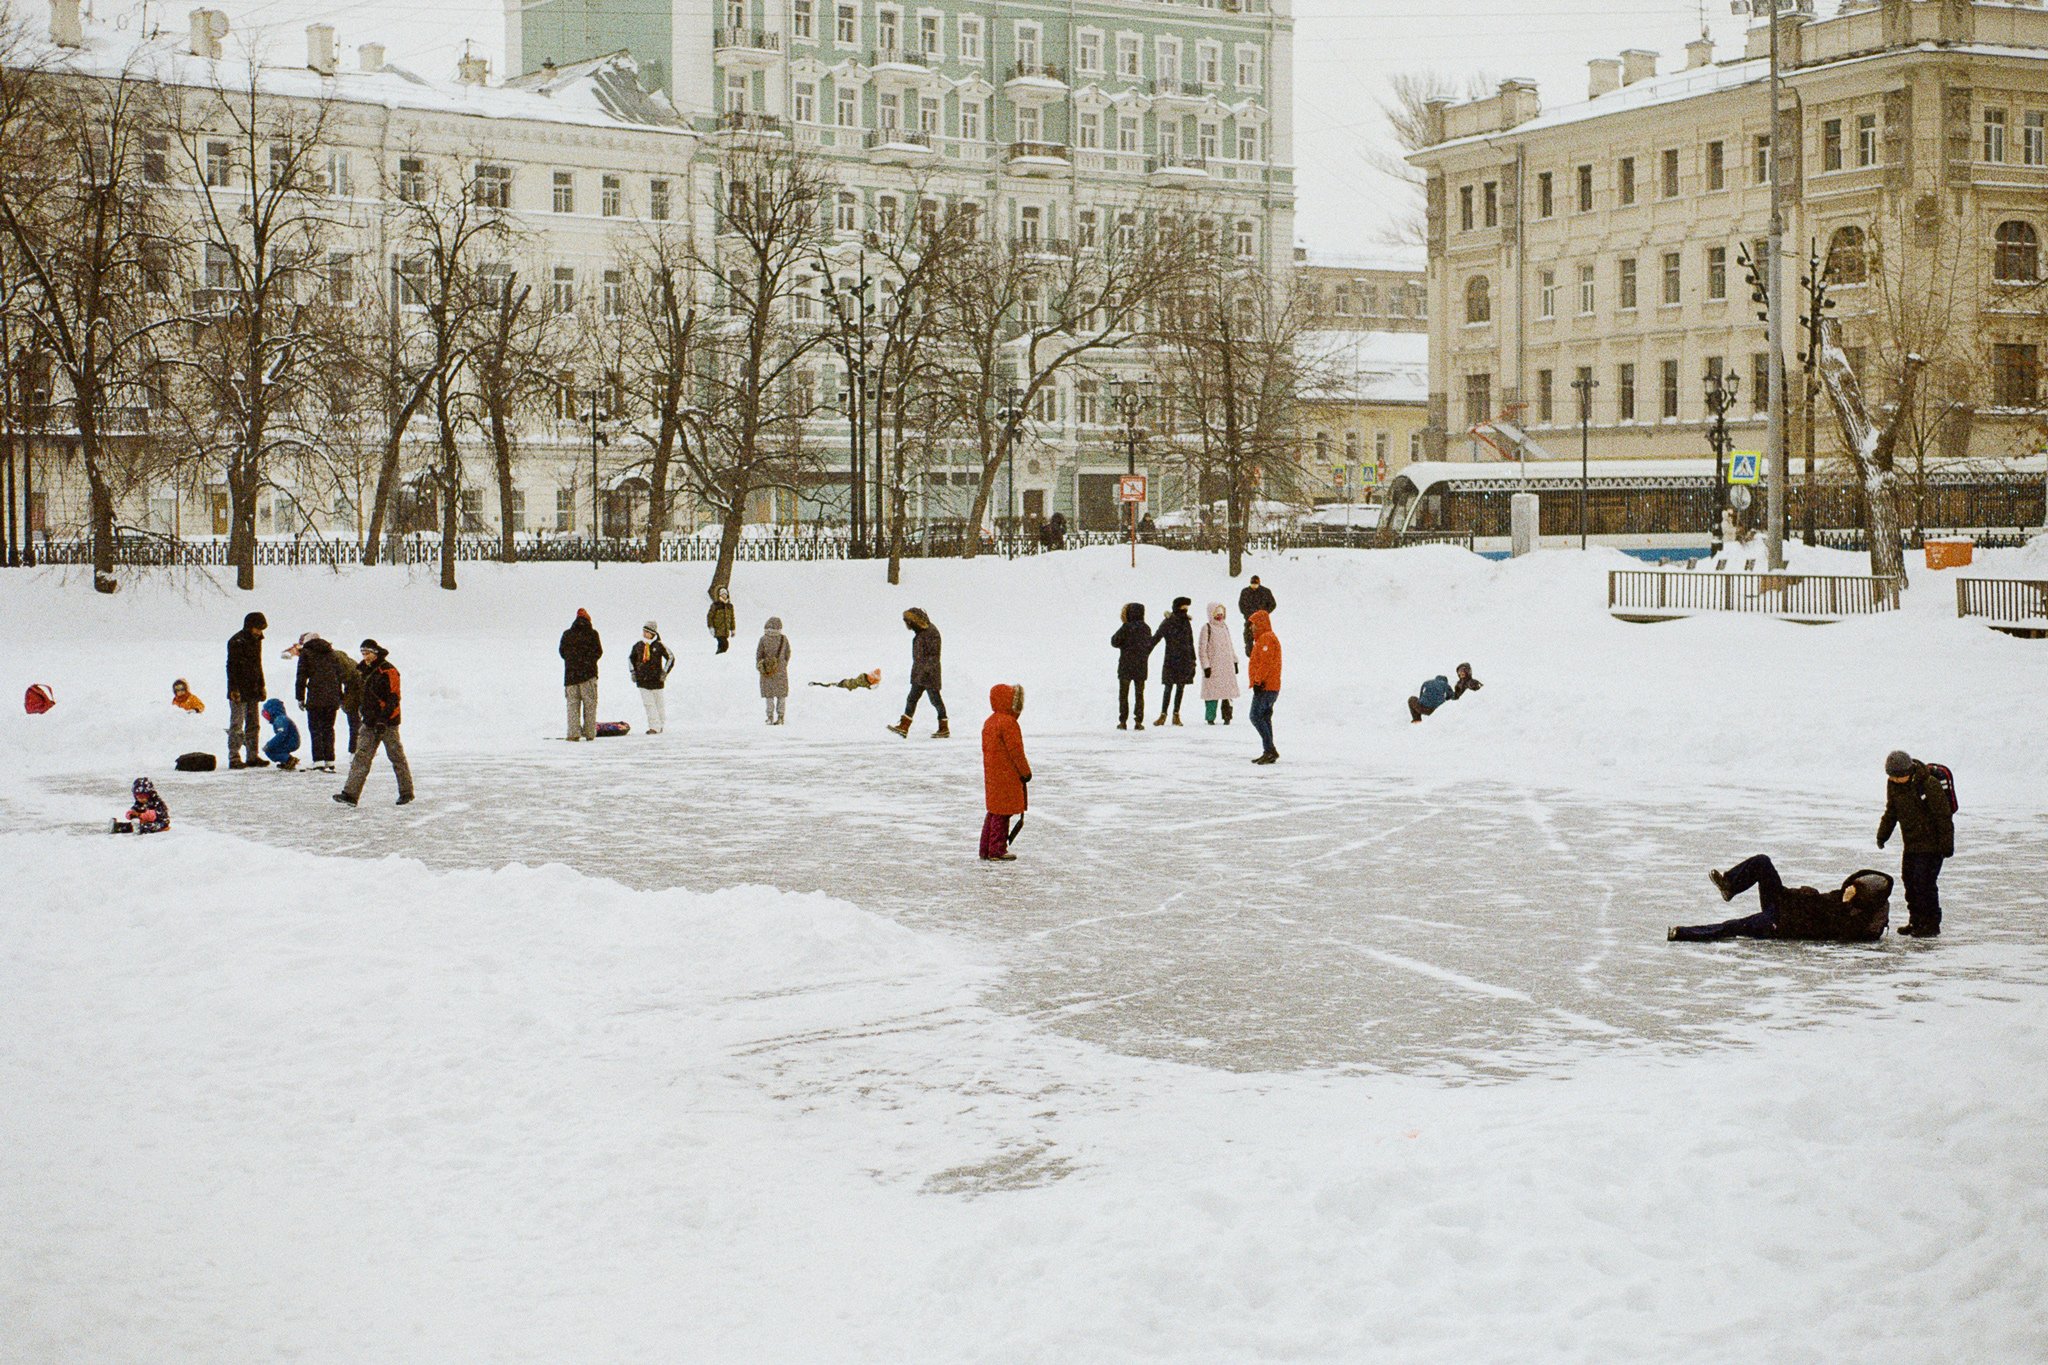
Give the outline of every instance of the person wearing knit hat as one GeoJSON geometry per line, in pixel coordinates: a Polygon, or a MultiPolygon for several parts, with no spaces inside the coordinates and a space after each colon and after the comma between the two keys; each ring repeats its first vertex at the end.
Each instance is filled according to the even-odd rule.
{"type": "Polygon", "coordinates": [[[1883,848],[1895,828],[1903,835],[1902,880],[1905,889],[1908,923],[1897,931],[1901,936],[1931,938],[1940,934],[1942,914],[1937,882],[1944,860],[1954,855],[1954,797],[1944,769],[1917,760],[1903,750],[1893,750],[1883,762],[1887,781],[1885,810],[1876,833],[1878,847],[1883,848]]]}
{"type": "Polygon", "coordinates": [[[558,651],[564,663],[564,687],[567,716],[565,739],[590,741],[596,738],[598,693],[598,662],[603,652],[600,638],[586,609],[579,608],[570,626],[561,636],[558,651]]]}
{"type": "Polygon", "coordinates": [[[629,659],[633,680],[642,697],[647,719],[646,734],[660,734],[665,727],[665,681],[675,662],[673,654],[661,641],[657,622],[651,619],[643,624],[643,638],[630,650],[629,659]]]}
{"type": "Polygon", "coordinates": [[[383,747],[392,765],[398,788],[397,804],[402,806],[414,800],[413,779],[399,734],[401,715],[401,684],[399,672],[389,661],[388,651],[372,637],[361,641],[360,652],[363,693],[360,704],[360,734],[343,790],[334,794],[334,801],[353,807],[358,803],[378,748],[383,747]]]}
{"type": "Polygon", "coordinates": [[[226,681],[230,715],[227,731],[229,768],[268,767],[269,762],[258,753],[258,729],[259,709],[267,696],[260,646],[268,623],[262,612],[251,612],[245,615],[243,628],[230,639],[227,646],[226,681]]]}

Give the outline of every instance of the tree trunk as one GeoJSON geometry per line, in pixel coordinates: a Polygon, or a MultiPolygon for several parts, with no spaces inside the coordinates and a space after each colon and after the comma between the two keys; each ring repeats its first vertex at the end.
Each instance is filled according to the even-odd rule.
{"type": "Polygon", "coordinates": [[[502,403],[492,403],[490,413],[491,437],[500,511],[500,561],[510,565],[518,561],[516,534],[514,526],[514,491],[510,432],[502,403]]]}
{"type": "Polygon", "coordinates": [[[236,585],[239,590],[253,590],[255,586],[254,568],[256,529],[256,482],[244,472],[231,470],[227,481],[230,500],[230,535],[227,561],[236,568],[236,585]]]}
{"type": "Polygon", "coordinates": [[[1005,453],[1001,446],[989,454],[985,445],[981,476],[978,481],[969,519],[970,534],[966,537],[961,553],[962,559],[974,559],[978,553],[979,530],[987,514],[996,474],[1003,462],[1005,453]]]}
{"type": "Polygon", "coordinates": [[[1896,578],[1902,588],[1908,583],[1897,499],[1897,479],[1894,455],[1898,438],[1912,406],[1925,358],[1911,353],[1904,360],[1897,404],[1881,426],[1865,405],[1858,380],[1839,342],[1839,325],[1831,317],[1823,321],[1818,374],[1835,412],[1849,455],[1856,466],[1864,498],[1872,575],[1896,578]]]}
{"type": "MultiPolygon", "coordinates": [[[[905,498],[902,414],[899,409],[890,486],[890,516],[887,582],[893,586],[900,585],[902,560],[905,498]]],[[[966,539],[970,545],[978,543],[979,519],[973,519],[967,530],[966,539]]],[[[963,555],[971,557],[971,552],[963,549],[963,555]]]]}
{"type": "Polygon", "coordinates": [[[453,591],[458,587],[456,569],[461,473],[451,421],[444,408],[440,418],[440,446],[443,465],[441,482],[443,495],[440,579],[440,588],[453,591]]]}
{"type": "Polygon", "coordinates": [[[729,587],[745,514],[744,490],[736,487],[728,489],[729,504],[724,513],[718,556],[710,586],[711,595],[715,599],[719,589],[729,587]]]}
{"type": "Polygon", "coordinates": [[[391,426],[380,463],[377,486],[364,546],[363,563],[370,567],[378,563],[379,545],[384,533],[389,508],[396,490],[403,444],[410,423],[427,396],[430,380],[423,377],[399,411],[391,426]]]}
{"type": "Polygon", "coordinates": [[[674,418],[664,415],[654,449],[650,469],[650,494],[646,534],[641,557],[644,563],[660,562],[662,537],[669,518],[670,499],[668,486],[675,439],[674,418]]]}
{"type": "MultiPolygon", "coordinates": [[[[114,505],[111,491],[105,482],[103,456],[99,443],[95,408],[91,402],[81,401],[77,405],[80,445],[90,489],[90,521],[95,590],[109,594],[117,589],[118,583],[114,575],[114,505]]],[[[55,481],[46,477],[46,485],[55,481]]]]}

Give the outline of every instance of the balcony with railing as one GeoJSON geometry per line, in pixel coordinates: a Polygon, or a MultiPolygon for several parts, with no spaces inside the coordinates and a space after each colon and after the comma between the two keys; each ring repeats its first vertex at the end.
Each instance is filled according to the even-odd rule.
{"type": "Polygon", "coordinates": [[[714,133],[726,140],[737,140],[749,137],[762,138],[777,138],[787,136],[786,121],[778,115],[740,110],[731,110],[718,115],[714,133]]]}
{"type": "Polygon", "coordinates": [[[1203,104],[1208,97],[1205,91],[1196,83],[1177,76],[1158,76],[1148,83],[1155,105],[1163,107],[1188,107],[1203,104]]]}
{"type": "Polygon", "coordinates": [[[714,31],[714,61],[728,65],[770,67],[781,57],[783,36],[778,32],[748,27],[722,27],[714,31]]]}
{"type": "Polygon", "coordinates": [[[1149,159],[1147,168],[1150,181],[1155,186],[1170,187],[1196,185],[1210,180],[1210,163],[1206,158],[1192,155],[1174,155],[1170,156],[1156,156],[1149,159]]]}
{"type": "Polygon", "coordinates": [[[921,49],[890,45],[871,48],[868,64],[873,77],[879,85],[924,86],[931,84],[937,77],[938,57],[921,49]]]}
{"type": "Polygon", "coordinates": [[[1043,105],[1065,97],[1069,91],[1062,68],[1039,61],[1019,61],[1014,63],[1004,85],[1005,95],[1014,103],[1043,105]]]}
{"type": "Polygon", "coordinates": [[[1014,174],[1030,176],[1052,176],[1066,173],[1071,167],[1071,154],[1067,145],[1040,141],[1014,141],[1009,144],[1005,158],[1007,169],[1014,174]]]}
{"type": "Polygon", "coordinates": [[[876,164],[925,165],[936,159],[934,134],[918,129],[888,127],[865,132],[864,143],[870,161],[876,164]]]}

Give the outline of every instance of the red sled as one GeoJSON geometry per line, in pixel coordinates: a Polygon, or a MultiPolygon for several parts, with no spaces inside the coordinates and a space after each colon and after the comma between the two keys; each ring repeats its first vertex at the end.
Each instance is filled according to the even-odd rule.
{"type": "Polygon", "coordinates": [[[600,722],[596,728],[596,736],[601,737],[613,737],[627,735],[632,732],[632,728],[627,722],[600,722]]]}
{"type": "Polygon", "coordinates": [[[53,691],[46,684],[33,684],[26,689],[24,700],[25,712],[30,715],[38,715],[46,713],[53,709],[55,703],[53,691]]]}

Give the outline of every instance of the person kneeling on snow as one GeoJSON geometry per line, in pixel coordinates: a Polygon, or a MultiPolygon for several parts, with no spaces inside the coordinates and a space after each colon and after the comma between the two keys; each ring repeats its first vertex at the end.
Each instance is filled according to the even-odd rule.
{"type": "Polygon", "coordinates": [[[172,686],[172,703],[174,707],[192,714],[202,714],[205,709],[204,703],[190,692],[188,683],[184,678],[174,679],[172,686]]]}
{"type": "Polygon", "coordinates": [[[113,821],[111,832],[148,834],[168,830],[170,823],[170,815],[166,804],[147,777],[138,777],[132,784],[132,804],[124,819],[113,821]]]}
{"type": "Polygon", "coordinates": [[[272,737],[264,744],[264,756],[282,771],[289,771],[297,766],[296,753],[301,744],[301,735],[296,725],[289,716],[281,700],[273,698],[264,702],[260,714],[272,726],[272,737]]]}
{"type": "Polygon", "coordinates": [[[1813,941],[1870,942],[1881,938],[1888,924],[1888,900],[1894,880],[1883,872],[1863,868],[1849,875],[1836,890],[1823,892],[1807,886],[1786,888],[1768,855],[1754,855],[1725,872],[1710,871],[1709,876],[1725,902],[1755,886],[1761,908],[1757,914],[1717,924],[1669,928],[1667,938],[1676,941],[1707,941],[1740,937],[1813,941]]]}
{"type": "Polygon", "coordinates": [[[1033,774],[1025,754],[1019,720],[1024,704],[1024,688],[1020,685],[997,684],[990,691],[991,715],[985,720],[982,736],[986,813],[980,844],[980,858],[991,861],[1015,861],[1007,847],[1021,829],[1028,804],[1028,784],[1033,774]]]}
{"type": "Polygon", "coordinates": [[[1468,691],[1480,690],[1484,685],[1473,676],[1470,663],[1461,663],[1456,668],[1457,681],[1455,685],[1440,674],[1421,685],[1418,695],[1408,700],[1412,723],[1417,723],[1447,702],[1459,699],[1468,691]]]}

